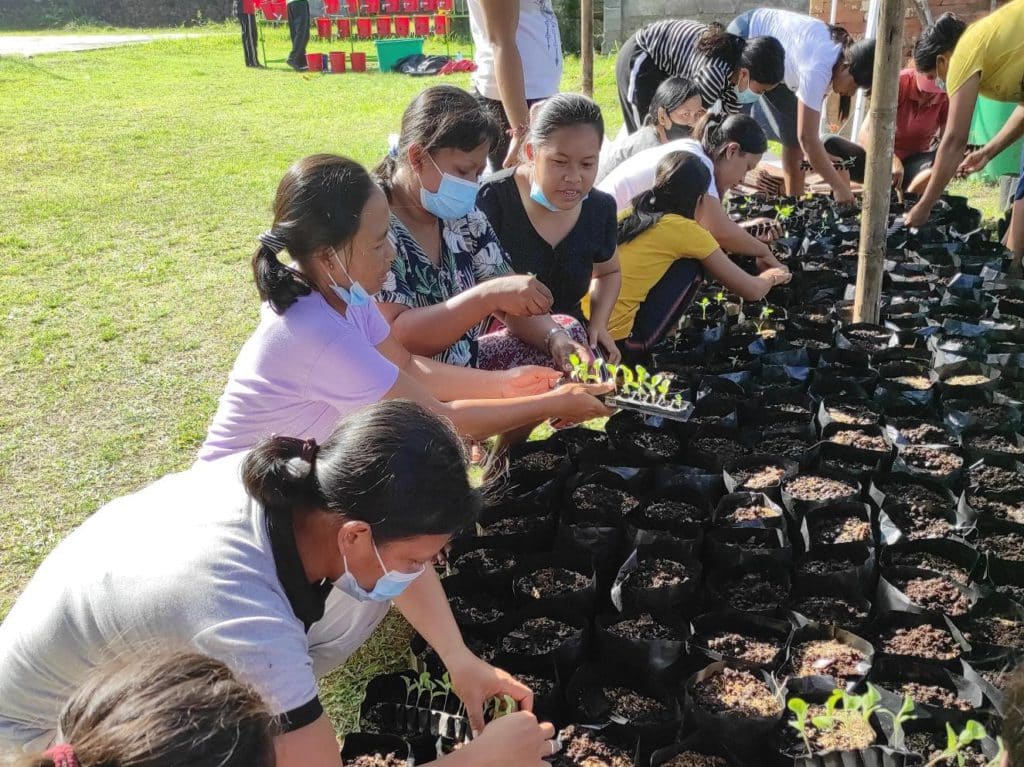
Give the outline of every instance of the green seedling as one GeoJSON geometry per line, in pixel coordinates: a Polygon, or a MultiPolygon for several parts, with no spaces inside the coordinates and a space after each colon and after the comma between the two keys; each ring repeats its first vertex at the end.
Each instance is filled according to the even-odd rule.
{"type": "Polygon", "coordinates": [[[418,677],[403,676],[402,679],[405,684],[407,692],[406,705],[415,705],[415,701],[418,700],[420,689],[418,677]],[[415,698],[413,698],[413,692],[417,692],[415,698]]]}
{"type": "Polygon", "coordinates": [[[763,334],[766,325],[769,318],[775,313],[774,309],[767,305],[762,307],[759,317],[755,321],[755,325],[759,334],[763,334]]]}
{"type": "Polygon", "coordinates": [[[433,708],[433,702],[435,698],[442,698],[440,710],[446,710],[446,705],[451,693],[452,686],[449,673],[445,672],[440,680],[436,680],[434,684],[436,689],[431,694],[431,705],[433,708]]]}
{"type": "MultiPolygon", "coordinates": [[[[906,694],[898,712],[893,712],[881,707],[877,708],[877,715],[890,718],[893,727],[892,746],[898,750],[903,750],[905,739],[904,724],[908,721],[916,719],[914,702],[910,695],[906,694]]],[[[868,690],[878,695],[876,688],[869,683],[868,690]]]]}
{"type": "Polygon", "coordinates": [[[711,303],[711,300],[705,295],[698,303],[701,309],[702,313],[702,320],[706,321],[707,317],[707,310],[711,303]]]}
{"type": "Polygon", "coordinates": [[[794,205],[775,205],[776,216],[776,220],[782,221],[786,221],[792,216],[796,209],[794,205]]]}
{"type": "Polygon", "coordinates": [[[720,290],[715,294],[714,299],[719,306],[720,306],[726,302],[726,294],[720,290]]]}
{"type": "Polygon", "coordinates": [[[494,720],[513,713],[519,710],[517,701],[509,695],[493,697],[489,703],[489,707],[491,712],[491,719],[494,720]]]}
{"type": "Polygon", "coordinates": [[[946,724],[947,741],[946,748],[927,763],[924,767],[934,767],[945,762],[954,762],[961,767],[966,764],[966,748],[975,742],[983,740],[988,734],[984,726],[976,720],[969,720],[961,732],[957,733],[949,723],[946,724]]]}
{"type": "Polygon", "coordinates": [[[787,704],[788,709],[796,716],[795,720],[786,723],[798,732],[803,742],[808,755],[813,753],[807,733],[807,723],[809,708],[807,702],[799,698],[791,698],[787,704]]]}

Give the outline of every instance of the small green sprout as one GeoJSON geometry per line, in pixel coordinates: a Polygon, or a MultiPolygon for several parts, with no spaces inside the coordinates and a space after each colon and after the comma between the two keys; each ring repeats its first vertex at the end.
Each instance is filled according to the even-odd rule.
{"type": "Polygon", "coordinates": [[[796,716],[795,720],[786,723],[798,732],[809,755],[813,753],[807,733],[807,722],[809,706],[806,701],[799,698],[791,698],[787,704],[788,709],[796,716]]]}
{"type": "MultiPolygon", "coordinates": [[[[892,746],[899,751],[903,749],[905,740],[904,723],[917,718],[915,714],[915,704],[910,695],[906,694],[898,712],[893,712],[881,707],[877,708],[877,715],[887,717],[891,720],[893,729],[892,746]]],[[[869,683],[868,690],[880,696],[874,686],[869,683]]]]}
{"type": "Polygon", "coordinates": [[[706,321],[707,317],[707,310],[711,303],[711,299],[705,296],[698,302],[702,312],[702,320],[706,321]]]}
{"type": "Polygon", "coordinates": [[[773,308],[765,304],[762,308],[757,320],[755,320],[755,325],[759,334],[763,334],[768,320],[775,312],[773,308]]]}
{"type": "Polygon", "coordinates": [[[780,221],[788,220],[792,216],[796,209],[794,205],[775,205],[776,219],[780,221]]]}
{"type": "Polygon", "coordinates": [[[974,742],[982,740],[989,734],[981,723],[975,720],[969,720],[962,731],[958,734],[948,722],[946,726],[947,740],[946,748],[927,763],[924,767],[935,767],[945,762],[951,762],[955,760],[956,764],[962,767],[966,764],[966,758],[965,749],[974,742]]]}
{"type": "Polygon", "coordinates": [[[715,294],[714,299],[718,305],[723,305],[726,301],[726,295],[724,291],[720,290],[715,294]]]}
{"type": "Polygon", "coordinates": [[[490,707],[492,714],[492,720],[514,713],[519,710],[517,700],[508,695],[491,698],[490,707]]]}

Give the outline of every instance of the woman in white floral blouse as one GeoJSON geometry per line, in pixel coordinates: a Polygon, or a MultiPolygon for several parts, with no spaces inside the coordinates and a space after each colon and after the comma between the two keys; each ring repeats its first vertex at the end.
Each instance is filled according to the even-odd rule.
{"type": "Polygon", "coordinates": [[[389,199],[396,257],[377,301],[381,311],[391,324],[393,333],[409,351],[451,364],[499,370],[522,364],[544,364],[567,370],[572,353],[589,360],[585,331],[574,318],[549,315],[553,296],[533,275],[516,275],[486,216],[476,208],[477,183],[499,131],[494,119],[467,92],[452,86],[434,86],[421,91],[404,112],[398,145],[373,173],[389,199]],[[487,328],[496,319],[506,327],[488,335],[487,328]]]}

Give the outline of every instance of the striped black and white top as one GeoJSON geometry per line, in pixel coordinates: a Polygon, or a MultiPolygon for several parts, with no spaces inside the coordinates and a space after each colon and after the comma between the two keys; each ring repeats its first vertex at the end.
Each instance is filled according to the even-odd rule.
{"type": "Polygon", "coordinates": [[[698,44],[701,38],[708,30],[708,26],[699,22],[683,20],[665,20],[653,23],[639,30],[635,36],[636,46],[650,57],[656,67],[670,77],[684,77],[692,81],[699,89],[704,108],[708,109],[720,100],[725,114],[733,114],[739,111],[734,88],[730,81],[733,73],[727,62],[721,59],[707,56],[699,51],[698,44]]]}

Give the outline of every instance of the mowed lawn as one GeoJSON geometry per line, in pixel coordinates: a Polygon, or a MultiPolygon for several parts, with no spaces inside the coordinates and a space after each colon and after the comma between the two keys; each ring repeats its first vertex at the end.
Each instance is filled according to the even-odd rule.
{"type": "MultiPolygon", "coordinates": [[[[258,302],[248,265],[258,234],[269,225],[272,196],[282,172],[297,158],[315,152],[340,152],[370,165],[380,159],[409,99],[422,88],[441,81],[468,87],[470,76],[418,79],[395,75],[302,76],[275,64],[270,71],[245,70],[235,28],[227,24],[202,37],[75,54],[0,59],[0,471],[0,616],[5,615],[35,568],[60,539],[106,501],[191,464],[237,351],[257,322],[258,302]]],[[[325,686],[324,697],[342,729],[352,728],[362,684],[371,676],[400,662],[406,628],[391,619],[387,628],[325,686]]],[[[595,87],[612,135],[620,126],[611,58],[597,57],[595,87]]],[[[268,34],[269,58],[280,61],[287,52],[285,29],[268,34]]],[[[579,89],[579,62],[567,60],[564,89],[579,89]]],[[[310,50],[328,50],[333,46],[313,43],[310,50]]],[[[161,546],[157,531],[150,545],[161,546]]]]}

